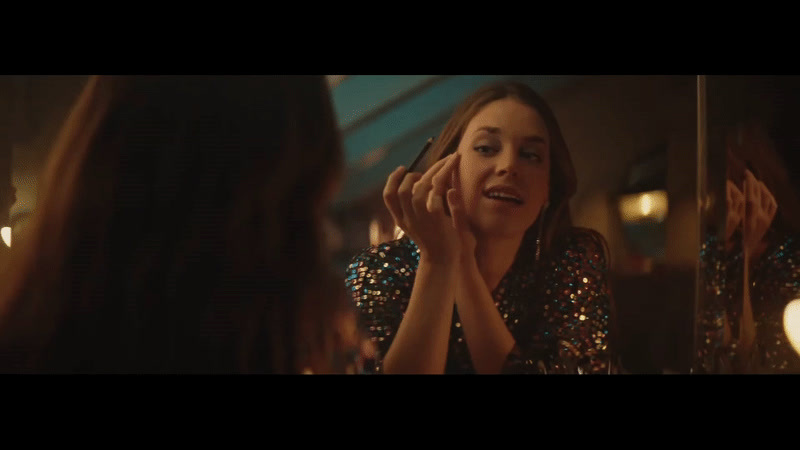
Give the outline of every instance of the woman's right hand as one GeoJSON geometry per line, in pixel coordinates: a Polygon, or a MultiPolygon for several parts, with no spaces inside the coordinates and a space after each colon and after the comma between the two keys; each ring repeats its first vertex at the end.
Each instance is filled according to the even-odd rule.
{"type": "Polygon", "coordinates": [[[727,180],[726,185],[726,196],[727,210],[726,225],[726,244],[730,241],[736,229],[738,229],[744,218],[745,212],[745,196],[731,180],[727,180]]]}
{"type": "Polygon", "coordinates": [[[395,222],[414,242],[419,248],[422,259],[436,263],[450,263],[460,258],[461,246],[460,238],[455,231],[453,221],[445,207],[447,192],[452,189],[450,182],[453,171],[457,169],[460,158],[459,154],[455,153],[439,160],[424,174],[407,173],[405,167],[399,167],[389,176],[383,192],[384,201],[395,222]]]}
{"type": "Polygon", "coordinates": [[[743,246],[750,256],[757,257],[764,246],[764,238],[774,219],[777,211],[777,204],[775,198],[763,182],[759,181],[748,169],[745,174],[743,194],[745,201],[743,224],[743,246]]]}

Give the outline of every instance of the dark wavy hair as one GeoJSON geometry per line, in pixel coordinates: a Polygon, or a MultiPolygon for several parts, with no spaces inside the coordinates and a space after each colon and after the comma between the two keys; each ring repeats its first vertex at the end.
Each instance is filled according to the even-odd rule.
{"type": "Polygon", "coordinates": [[[327,84],[323,76],[92,76],[58,136],[45,169],[40,200],[24,240],[17,244],[0,291],[0,371],[50,372],[169,373],[294,372],[298,369],[299,351],[322,341],[340,300],[327,286],[340,286],[337,277],[328,277],[321,225],[330,187],[341,176],[343,153],[327,84]],[[300,345],[299,335],[314,342],[300,345]]]}

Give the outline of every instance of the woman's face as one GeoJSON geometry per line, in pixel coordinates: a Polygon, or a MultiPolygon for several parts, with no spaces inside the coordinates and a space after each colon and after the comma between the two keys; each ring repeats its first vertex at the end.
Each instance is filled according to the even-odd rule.
{"type": "Polygon", "coordinates": [[[457,149],[461,156],[459,175],[466,213],[474,232],[479,234],[512,237],[521,235],[534,223],[549,195],[550,149],[550,136],[543,119],[536,110],[515,99],[507,98],[490,103],[477,113],[467,126],[457,149]]]}

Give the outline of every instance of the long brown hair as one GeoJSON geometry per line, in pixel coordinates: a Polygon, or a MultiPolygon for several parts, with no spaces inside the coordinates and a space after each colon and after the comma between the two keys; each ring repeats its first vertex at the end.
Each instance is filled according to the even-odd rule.
{"type": "Polygon", "coordinates": [[[298,366],[298,337],[309,330],[322,331],[338,307],[337,296],[319,286],[339,285],[337,278],[327,276],[320,221],[328,188],[342,171],[343,154],[327,85],[322,76],[92,76],[63,126],[44,171],[40,201],[24,240],[14,247],[11,264],[0,289],[0,370],[48,372],[294,372],[298,366]]]}
{"type": "Polygon", "coordinates": [[[506,98],[513,98],[529,106],[538,112],[543,119],[550,135],[550,155],[551,159],[549,205],[544,216],[540,216],[528,230],[522,247],[526,247],[535,243],[539,227],[542,226],[542,236],[543,254],[549,251],[555,238],[572,226],[569,208],[569,201],[576,191],[577,181],[573,164],[566,144],[555,116],[547,102],[526,84],[512,81],[504,81],[485,86],[473,93],[458,106],[431,147],[429,156],[426,160],[426,169],[442,158],[456,151],[466,129],[471,120],[489,103],[506,98]]]}

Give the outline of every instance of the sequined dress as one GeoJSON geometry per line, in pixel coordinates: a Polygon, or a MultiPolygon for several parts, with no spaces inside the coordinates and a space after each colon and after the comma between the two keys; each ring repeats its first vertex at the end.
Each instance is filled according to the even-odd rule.
{"type": "Polygon", "coordinates": [[[727,373],[741,371],[760,373],[800,373],[800,357],[790,345],[783,329],[783,313],[787,303],[800,296],[800,239],[796,236],[785,236],[774,241],[756,262],[751,265],[750,276],[750,296],[756,330],[755,350],[751,361],[741,361],[734,340],[726,343],[724,320],[726,313],[733,336],[738,335],[742,304],[743,279],[742,274],[743,265],[741,249],[726,250],[723,244],[712,237],[702,247],[701,262],[706,288],[706,294],[700,317],[700,328],[696,366],[700,373],[727,373]]]}
{"type": "MultiPolygon", "coordinates": [[[[517,344],[504,362],[503,373],[615,373],[618,367],[610,345],[612,305],[606,274],[607,268],[604,240],[600,235],[588,229],[574,228],[556,241],[550,258],[544,258],[537,275],[533,253],[520,251],[512,266],[492,293],[496,306],[517,344]]],[[[418,247],[407,237],[371,247],[353,258],[347,270],[346,283],[359,312],[361,320],[377,350],[374,372],[382,372],[382,357],[386,355],[404,315],[410,299],[420,256],[418,247]]],[[[445,374],[475,374],[456,306],[454,306],[445,374]]]]}

